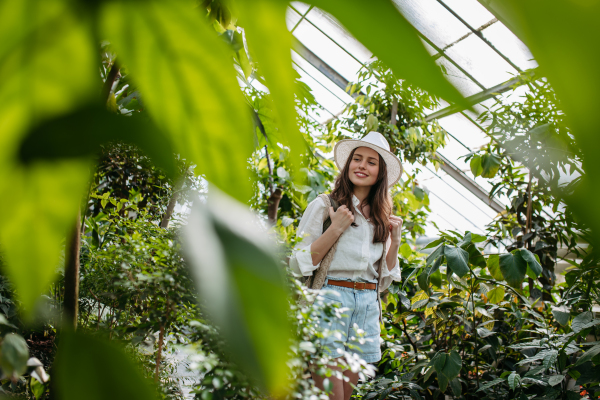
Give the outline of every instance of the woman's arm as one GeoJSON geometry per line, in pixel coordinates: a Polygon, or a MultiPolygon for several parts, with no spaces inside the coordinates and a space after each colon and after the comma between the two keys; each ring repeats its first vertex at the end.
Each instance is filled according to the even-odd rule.
{"type": "Polygon", "coordinates": [[[402,219],[396,216],[390,216],[390,227],[391,231],[390,235],[391,243],[388,250],[386,257],[386,262],[388,270],[392,270],[396,265],[398,258],[398,253],[401,241],[401,233],[403,221],[402,219]]]}
{"type": "Polygon", "coordinates": [[[344,231],[351,225],[354,220],[354,217],[352,213],[346,206],[343,205],[334,212],[332,207],[329,208],[329,214],[332,222],[329,228],[317,239],[311,244],[311,251],[312,261],[314,266],[318,265],[344,231]]]}

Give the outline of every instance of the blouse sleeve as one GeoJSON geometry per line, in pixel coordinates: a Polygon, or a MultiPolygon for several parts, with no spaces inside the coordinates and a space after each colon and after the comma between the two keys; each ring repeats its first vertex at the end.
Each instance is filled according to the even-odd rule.
{"type": "MultiPolygon", "coordinates": [[[[390,285],[392,281],[401,281],[401,273],[399,265],[399,260],[397,256],[395,264],[392,270],[389,270],[388,266],[384,264],[384,266],[382,269],[382,276],[381,285],[379,291],[382,292],[387,289],[390,285]]],[[[388,237],[388,239],[386,242],[386,256],[391,244],[391,238],[388,237]]],[[[387,264],[385,258],[379,261],[387,264]]]]}
{"type": "Polygon", "coordinates": [[[297,232],[297,237],[301,240],[294,249],[290,258],[289,263],[292,273],[298,276],[310,276],[314,270],[318,268],[320,264],[313,265],[311,251],[311,246],[313,242],[321,236],[323,227],[323,214],[325,210],[325,204],[321,198],[317,197],[307,207],[301,219],[297,232]]]}

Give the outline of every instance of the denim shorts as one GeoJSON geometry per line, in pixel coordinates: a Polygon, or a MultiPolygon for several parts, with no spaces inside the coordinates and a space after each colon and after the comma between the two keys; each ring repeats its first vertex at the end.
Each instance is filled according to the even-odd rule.
{"type": "Polygon", "coordinates": [[[320,341],[328,355],[334,358],[342,356],[341,352],[342,348],[351,353],[356,353],[369,364],[381,360],[380,339],[379,304],[376,290],[357,290],[350,288],[329,285],[327,279],[320,294],[325,304],[336,304],[342,309],[341,318],[329,315],[322,311],[319,316],[319,323],[324,336],[320,341]]]}

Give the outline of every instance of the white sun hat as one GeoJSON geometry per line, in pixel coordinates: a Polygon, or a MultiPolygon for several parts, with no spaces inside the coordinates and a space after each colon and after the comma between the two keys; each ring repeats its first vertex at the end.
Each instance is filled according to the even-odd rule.
{"type": "Polygon", "coordinates": [[[360,147],[368,147],[378,152],[385,162],[387,167],[388,187],[392,186],[399,181],[403,171],[403,168],[400,160],[397,156],[390,152],[390,148],[389,144],[382,134],[373,130],[360,140],[348,139],[342,140],[337,143],[334,148],[334,156],[336,164],[339,170],[342,171],[353,149],[360,147]]]}

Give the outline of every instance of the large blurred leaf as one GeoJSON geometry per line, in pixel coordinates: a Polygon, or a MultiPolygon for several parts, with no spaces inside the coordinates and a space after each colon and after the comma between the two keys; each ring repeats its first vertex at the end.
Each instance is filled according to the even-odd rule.
{"type": "Polygon", "coordinates": [[[274,255],[266,232],[262,231],[259,222],[244,206],[211,188],[207,204],[196,202],[184,231],[184,248],[189,257],[190,266],[203,302],[212,320],[218,327],[226,340],[231,358],[262,386],[276,396],[283,395],[286,389],[288,373],[287,354],[291,336],[291,326],[287,317],[288,299],[281,267],[274,255]]]}
{"type": "Polygon", "coordinates": [[[6,376],[15,378],[21,375],[26,371],[27,365],[27,361],[29,357],[29,350],[26,341],[19,334],[10,333],[5,335],[2,341],[0,356],[0,364],[2,368],[2,371],[6,376]]]}
{"type": "Polygon", "coordinates": [[[591,50],[600,40],[600,26],[597,21],[600,16],[600,2],[594,1],[538,0],[479,0],[485,6],[518,35],[528,45],[540,67],[540,71],[550,82],[556,91],[573,133],[584,154],[583,168],[586,172],[574,196],[568,199],[568,203],[573,206],[576,213],[593,228],[596,240],[600,240],[600,213],[596,206],[596,200],[600,195],[600,163],[597,158],[600,151],[600,137],[597,133],[597,111],[600,107],[600,100],[597,95],[600,90],[600,77],[596,69],[600,62],[600,53],[591,50]]]}
{"type": "Polygon", "coordinates": [[[391,1],[387,0],[366,1],[356,0],[314,0],[309,2],[333,15],[363,44],[379,59],[386,63],[394,72],[399,77],[449,101],[460,103],[464,103],[464,100],[457,90],[444,78],[439,67],[434,62],[421,41],[416,30],[401,14],[391,1]],[[395,41],[401,44],[402,52],[391,43],[395,41]]]}
{"type": "Polygon", "coordinates": [[[6,258],[6,271],[14,285],[25,310],[31,310],[40,294],[46,291],[55,274],[65,236],[72,226],[89,173],[89,162],[78,160],[51,162],[39,161],[26,166],[18,163],[19,144],[28,130],[46,119],[69,111],[94,95],[99,85],[96,58],[96,45],[85,17],[73,12],[65,1],[55,0],[40,1],[25,0],[17,2],[0,1],[0,73],[4,78],[0,86],[0,196],[2,203],[0,210],[0,246],[6,258]]]}
{"type": "Polygon", "coordinates": [[[254,149],[251,116],[237,81],[231,53],[204,19],[199,9],[192,8],[191,3],[174,0],[167,2],[152,1],[142,2],[106,2],[102,4],[101,27],[103,36],[113,44],[119,57],[128,68],[132,77],[138,85],[148,110],[161,130],[170,134],[177,151],[197,165],[197,172],[204,174],[208,180],[239,200],[247,201],[251,194],[251,183],[246,161],[254,149]]]}
{"type": "Polygon", "coordinates": [[[258,0],[252,1],[240,0],[236,2],[240,26],[243,26],[250,46],[250,51],[253,58],[259,64],[258,72],[263,75],[273,101],[273,121],[279,132],[278,137],[283,145],[290,149],[291,161],[296,172],[300,166],[300,160],[299,155],[306,150],[306,145],[296,123],[297,116],[295,106],[294,94],[297,88],[295,84],[297,73],[292,67],[291,53],[292,35],[288,30],[286,24],[286,13],[288,2],[279,0],[258,0]]]}
{"type": "Polygon", "coordinates": [[[156,393],[149,382],[142,375],[140,369],[124,352],[124,351],[113,343],[79,333],[64,332],[61,338],[54,366],[55,373],[52,378],[56,380],[57,391],[61,400],[151,400],[157,398],[156,393]]]}
{"type": "Polygon", "coordinates": [[[499,266],[505,281],[512,287],[520,289],[526,273],[527,267],[527,262],[523,258],[520,251],[518,249],[508,254],[503,254],[499,256],[499,266]]]}

